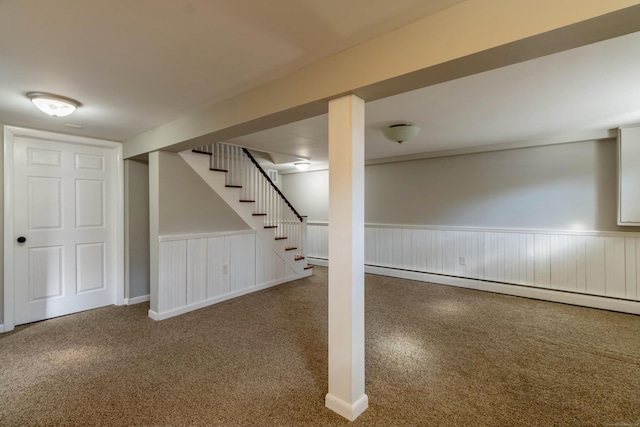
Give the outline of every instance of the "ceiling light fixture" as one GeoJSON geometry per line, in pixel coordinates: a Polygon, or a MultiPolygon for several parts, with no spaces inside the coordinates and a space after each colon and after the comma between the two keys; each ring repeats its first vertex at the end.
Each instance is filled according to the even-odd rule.
{"type": "Polygon", "coordinates": [[[391,141],[402,143],[416,136],[420,131],[420,127],[412,124],[404,123],[399,123],[388,126],[382,129],[384,136],[391,141]]]}
{"type": "Polygon", "coordinates": [[[77,101],[73,99],[57,95],[40,92],[28,92],[26,95],[36,106],[41,111],[51,116],[58,117],[63,117],[72,114],[81,104],[77,101]]]}
{"type": "Polygon", "coordinates": [[[294,163],[295,168],[300,171],[305,171],[310,168],[311,163],[308,161],[304,161],[302,162],[298,162],[294,163]]]}

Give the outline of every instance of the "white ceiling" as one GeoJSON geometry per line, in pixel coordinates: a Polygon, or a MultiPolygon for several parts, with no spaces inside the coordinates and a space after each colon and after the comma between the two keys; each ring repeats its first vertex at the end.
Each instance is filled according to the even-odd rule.
{"type": "Polygon", "coordinates": [[[98,1],[76,0],[0,0],[0,122],[15,125],[121,141],[163,124],[189,112],[217,102],[280,76],[325,57],[454,5],[463,0],[266,0],[120,0],[98,1]],[[74,115],[67,118],[52,118],[41,115],[24,95],[30,91],[49,92],[77,99],[84,105],[74,115]],[[67,127],[66,123],[82,126],[82,129],[67,127]]]}
{"type": "MultiPolygon", "coordinates": [[[[166,3],[153,0],[114,0],[106,2],[79,0],[0,0],[0,123],[114,140],[123,140],[268,81],[327,56],[461,2],[457,0],[263,0],[174,0],[166,3]],[[30,91],[52,92],[77,99],[84,105],[69,118],[49,118],[38,111],[23,94],[30,91]],[[78,130],[65,124],[83,126],[78,130]]],[[[640,33],[637,33],[368,103],[366,107],[366,158],[373,159],[499,143],[545,138],[562,134],[613,128],[640,121],[640,33]],[[423,131],[414,139],[401,145],[384,140],[380,132],[382,126],[396,122],[416,122],[423,131]]],[[[312,158],[315,169],[327,165],[327,117],[321,116],[229,141],[281,154],[312,158]]],[[[291,163],[282,163],[277,168],[291,169],[291,163]]]]}
{"type": "MultiPolygon", "coordinates": [[[[640,122],[640,32],[629,35],[428,87],[366,104],[366,159],[376,159],[519,141],[540,140],[566,134],[573,134],[610,129],[623,125],[640,122]],[[397,122],[413,122],[423,129],[418,136],[402,145],[388,141],[381,135],[381,127],[397,122]]],[[[325,115],[231,140],[235,144],[259,147],[281,153],[294,153],[312,159],[313,169],[326,168],[327,152],[327,116],[325,115]]],[[[282,170],[291,170],[292,163],[273,166],[282,170]]]]}

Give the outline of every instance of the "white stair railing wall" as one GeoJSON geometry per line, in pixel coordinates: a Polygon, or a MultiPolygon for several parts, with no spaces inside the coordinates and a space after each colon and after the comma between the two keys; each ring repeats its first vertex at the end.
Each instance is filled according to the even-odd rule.
{"type": "Polygon", "coordinates": [[[217,143],[200,147],[192,151],[199,153],[205,153],[210,155],[210,170],[226,173],[226,187],[239,188],[241,202],[254,203],[253,215],[264,217],[264,227],[274,229],[276,240],[286,240],[286,250],[295,251],[296,259],[301,259],[305,257],[306,238],[306,221],[292,206],[247,149],[235,145],[224,143],[217,143]]]}

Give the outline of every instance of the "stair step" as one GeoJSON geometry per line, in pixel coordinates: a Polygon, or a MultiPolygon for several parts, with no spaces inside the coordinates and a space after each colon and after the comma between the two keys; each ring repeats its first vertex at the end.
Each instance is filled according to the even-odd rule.
{"type": "Polygon", "coordinates": [[[268,214],[264,213],[253,213],[252,216],[265,216],[268,214]]]}
{"type": "Polygon", "coordinates": [[[255,203],[255,200],[239,200],[239,202],[244,203],[255,203]]]}
{"type": "Polygon", "coordinates": [[[283,236],[278,236],[280,237],[275,237],[275,240],[284,240],[288,239],[287,237],[283,236]]]}
{"type": "Polygon", "coordinates": [[[286,246],[285,251],[297,250],[297,247],[287,247],[286,246]]]}
{"type": "Polygon", "coordinates": [[[305,267],[304,266],[304,270],[312,269],[314,266],[309,264],[305,267]]]}
{"type": "Polygon", "coordinates": [[[202,154],[210,155],[211,157],[212,153],[211,153],[204,151],[193,149],[192,151],[193,153],[202,154]]]}
{"type": "Polygon", "coordinates": [[[268,226],[264,226],[265,229],[271,229],[276,228],[278,227],[274,225],[270,225],[268,226]]]}
{"type": "Polygon", "coordinates": [[[306,259],[305,258],[304,256],[296,256],[295,259],[295,261],[302,260],[306,259]]]}
{"type": "Polygon", "coordinates": [[[229,171],[225,169],[211,168],[210,168],[210,171],[224,172],[226,173],[229,171]]]}
{"type": "Polygon", "coordinates": [[[225,185],[225,187],[230,188],[242,188],[242,186],[240,185],[225,185]]]}

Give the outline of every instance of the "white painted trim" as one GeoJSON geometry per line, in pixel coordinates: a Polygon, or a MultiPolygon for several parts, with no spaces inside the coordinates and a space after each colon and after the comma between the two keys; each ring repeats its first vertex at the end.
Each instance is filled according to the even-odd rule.
{"type": "Polygon", "coordinates": [[[155,311],[149,310],[149,317],[155,320],[163,320],[180,315],[215,304],[221,302],[258,291],[273,287],[288,282],[300,279],[311,275],[310,271],[306,270],[308,273],[298,276],[292,276],[268,282],[248,288],[226,294],[188,305],[161,313],[155,311]]]}
{"type": "Polygon", "coordinates": [[[256,234],[256,230],[248,229],[249,230],[230,231],[220,232],[206,233],[183,235],[175,235],[159,236],[158,239],[159,242],[163,242],[194,239],[209,238],[221,237],[228,236],[233,236],[249,234],[256,234]]]}
{"type": "Polygon", "coordinates": [[[116,252],[115,261],[115,288],[114,303],[121,306],[124,302],[124,189],[122,144],[118,142],[43,131],[12,126],[4,126],[4,267],[3,283],[4,293],[4,332],[15,329],[14,296],[14,233],[13,197],[14,171],[14,137],[19,136],[65,143],[96,146],[115,149],[116,166],[115,172],[116,176],[115,188],[116,192],[116,239],[114,251],[116,252]]]}
{"type": "Polygon", "coordinates": [[[2,324],[0,324],[0,333],[1,333],[5,332],[4,327],[4,325],[2,324]]]}
{"type": "Polygon", "coordinates": [[[373,266],[366,265],[364,270],[368,273],[385,276],[419,281],[471,289],[548,301],[633,314],[640,314],[640,302],[582,294],[565,291],[536,288],[527,286],[456,277],[373,266]]]}
{"type": "MultiPolygon", "coordinates": [[[[583,230],[549,229],[530,229],[471,227],[449,226],[411,225],[385,224],[373,223],[366,223],[364,228],[379,228],[402,229],[436,230],[453,231],[476,232],[507,233],[545,234],[562,235],[588,236],[611,237],[639,237],[640,231],[633,232],[583,230]]],[[[310,221],[307,225],[316,226],[328,226],[329,222],[319,221],[310,221]]]]}
{"type": "Polygon", "coordinates": [[[123,164],[124,168],[124,174],[123,176],[124,180],[123,195],[125,196],[124,209],[124,252],[123,250],[124,258],[124,305],[129,305],[130,281],[130,239],[129,220],[130,214],[128,192],[129,186],[129,174],[130,160],[126,160],[123,164]]]}
{"type": "Polygon", "coordinates": [[[124,220],[125,211],[124,204],[124,165],[122,144],[118,144],[113,148],[115,149],[116,175],[116,221],[115,264],[116,271],[115,276],[116,280],[115,291],[115,305],[121,305],[125,304],[124,300],[125,296],[125,256],[124,235],[125,231],[124,220]]]}
{"type": "Polygon", "coordinates": [[[328,260],[326,259],[310,257],[307,258],[308,264],[325,267],[328,267],[328,260]]]}
{"type": "Polygon", "coordinates": [[[327,392],[325,399],[325,406],[329,409],[344,417],[350,421],[353,421],[368,408],[368,397],[365,393],[352,404],[349,403],[327,392]]]}
{"type": "Polygon", "coordinates": [[[6,126],[4,128],[4,227],[4,273],[3,278],[4,304],[3,319],[4,323],[3,332],[11,331],[15,328],[14,305],[14,234],[13,186],[14,164],[13,160],[14,146],[14,129],[6,126]]]}
{"type": "MultiPolygon", "coordinates": [[[[636,124],[635,125],[623,126],[617,129],[617,223],[619,226],[632,227],[636,227],[640,226],[640,222],[634,221],[623,221],[622,216],[623,216],[622,207],[623,171],[622,165],[623,151],[623,137],[622,133],[623,129],[638,128],[640,125],[636,124]]],[[[635,141],[631,143],[634,144],[635,141]]]]}
{"type": "Polygon", "coordinates": [[[5,132],[8,130],[11,131],[13,135],[30,137],[31,138],[57,142],[96,146],[108,148],[122,148],[122,143],[120,142],[86,137],[38,130],[13,126],[4,126],[5,132]]]}
{"type": "MultiPolygon", "coordinates": [[[[365,273],[419,281],[478,290],[516,296],[548,301],[633,314],[640,314],[640,302],[564,291],[538,288],[515,284],[488,281],[413,271],[365,265],[365,273]]],[[[308,263],[319,266],[329,267],[329,260],[309,257],[308,263]]]]}
{"type": "Polygon", "coordinates": [[[125,298],[124,303],[124,305],[133,305],[150,301],[150,294],[140,296],[131,298],[125,298]]]}

